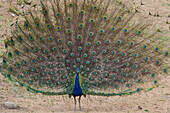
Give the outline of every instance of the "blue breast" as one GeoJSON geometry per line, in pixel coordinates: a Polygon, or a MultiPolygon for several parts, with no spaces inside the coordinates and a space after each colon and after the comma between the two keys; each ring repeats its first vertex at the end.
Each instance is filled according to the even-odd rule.
{"type": "Polygon", "coordinates": [[[76,77],[75,84],[73,92],[73,96],[81,96],[82,94],[82,90],[80,86],[79,79],[79,75],[77,73],[76,77]]]}

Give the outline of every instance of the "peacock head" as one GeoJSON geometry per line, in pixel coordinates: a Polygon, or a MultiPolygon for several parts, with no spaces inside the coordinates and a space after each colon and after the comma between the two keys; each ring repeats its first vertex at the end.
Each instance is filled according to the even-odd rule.
{"type": "Polygon", "coordinates": [[[79,73],[79,68],[77,68],[77,73],[79,73]]]}

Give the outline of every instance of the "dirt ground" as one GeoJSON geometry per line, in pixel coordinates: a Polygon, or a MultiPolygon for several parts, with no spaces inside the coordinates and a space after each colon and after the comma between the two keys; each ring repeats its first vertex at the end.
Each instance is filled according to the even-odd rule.
{"type": "MultiPolygon", "coordinates": [[[[143,113],[147,112],[152,113],[170,113],[170,76],[165,78],[160,81],[161,85],[159,87],[152,90],[148,92],[142,92],[138,93],[128,96],[123,96],[121,97],[117,96],[109,97],[89,96],[81,98],[82,107],[82,111],[78,111],[78,103],[77,106],[77,113],[134,113],[143,113]]],[[[74,113],[74,98],[68,98],[68,95],[64,96],[47,96],[39,94],[33,94],[26,91],[17,87],[15,87],[9,82],[0,74],[0,113],[50,113],[55,112],[60,113],[58,112],[65,113],[74,113]],[[3,103],[7,101],[16,103],[21,109],[8,109],[4,107],[3,103]]],[[[170,23],[170,17],[168,20],[168,15],[170,16],[170,0],[142,0],[144,5],[139,8],[141,15],[151,18],[156,26],[167,32],[167,39],[166,44],[170,43],[170,23]],[[155,15],[157,12],[161,17],[149,16],[149,10],[152,15],[155,15]]],[[[6,37],[10,36],[10,25],[12,24],[15,17],[10,14],[12,13],[7,12],[9,5],[9,0],[0,0],[0,57],[4,51],[4,46],[3,41],[6,37]]],[[[138,0],[123,0],[123,2],[134,7],[139,6],[141,2],[138,0]]],[[[2,58],[0,58],[1,63],[2,58]]]]}

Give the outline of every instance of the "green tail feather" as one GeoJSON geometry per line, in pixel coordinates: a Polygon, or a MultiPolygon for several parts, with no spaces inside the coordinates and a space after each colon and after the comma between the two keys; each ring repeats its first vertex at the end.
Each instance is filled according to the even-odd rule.
{"type": "Polygon", "coordinates": [[[37,12],[32,11],[28,11],[28,14],[22,14],[23,19],[16,23],[16,27],[12,31],[12,37],[6,39],[5,43],[6,53],[3,55],[2,70],[3,75],[15,83],[19,83],[20,85],[26,87],[30,92],[39,93],[50,95],[57,95],[72,94],[74,87],[74,76],[78,67],[82,76],[82,82],[81,87],[84,94],[105,96],[124,95],[129,95],[144,90],[151,90],[158,85],[158,81],[161,77],[162,71],[167,75],[169,68],[166,61],[169,57],[169,51],[163,51],[164,46],[159,38],[161,31],[159,30],[155,31],[149,31],[149,24],[136,19],[135,15],[139,16],[137,12],[132,13],[127,9],[112,0],[105,1],[103,0],[92,0],[88,1],[84,0],[73,0],[71,2],[55,0],[55,1],[41,2],[41,8],[38,8],[37,12]]]}

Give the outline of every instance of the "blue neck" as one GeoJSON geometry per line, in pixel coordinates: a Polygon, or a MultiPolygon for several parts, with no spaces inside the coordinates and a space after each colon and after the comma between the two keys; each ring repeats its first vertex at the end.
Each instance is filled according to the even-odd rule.
{"type": "Polygon", "coordinates": [[[82,94],[82,90],[80,86],[79,78],[79,74],[77,74],[76,77],[75,84],[73,92],[73,96],[75,97],[76,96],[81,96],[82,94]]]}

